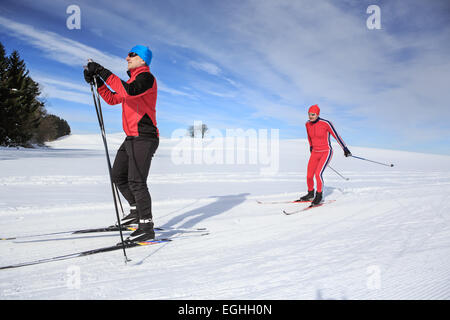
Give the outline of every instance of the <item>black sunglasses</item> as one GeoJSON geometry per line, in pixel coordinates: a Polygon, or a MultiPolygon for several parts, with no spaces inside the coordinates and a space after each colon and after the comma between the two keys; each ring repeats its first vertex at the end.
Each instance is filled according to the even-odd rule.
{"type": "Polygon", "coordinates": [[[128,57],[133,57],[137,56],[137,53],[133,52],[129,52],[128,55],[128,57]]]}

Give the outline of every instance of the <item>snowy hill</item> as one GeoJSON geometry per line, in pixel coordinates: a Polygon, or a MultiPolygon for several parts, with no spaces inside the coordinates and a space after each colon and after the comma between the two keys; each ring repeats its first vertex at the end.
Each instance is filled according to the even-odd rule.
{"type": "MultiPolygon", "coordinates": [[[[203,151],[201,161],[183,162],[174,148],[181,146],[179,141],[162,139],[154,159],[148,181],[153,203],[155,225],[166,227],[206,227],[211,234],[203,236],[172,231],[156,233],[162,237],[173,237],[174,241],[153,246],[128,249],[128,256],[133,260],[125,266],[121,250],[81,258],[0,271],[0,299],[450,299],[450,204],[450,157],[434,155],[348,146],[354,155],[396,165],[392,168],[344,156],[342,151],[337,145],[330,166],[350,180],[344,180],[328,168],[325,173],[325,198],[337,201],[302,213],[286,216],[281,211],[306,206],[301,204],[258,204],[255,200],[278,201],[295,199],[306,191],[305,175],[309,149],[305,140],[279,140],[279,154],[272,150],[267,163],[259,153],[255,164],[251,162],[252,146],[239,146],[233,151],[247,155],[243,163],[226,159],[232,146],[224,140],[206,141],[190,149],[203,151]]],[[[51,143],[48,149],[0,149],[0,238],[107,226],[116,222],[102,141],[100,135],[72,135],[51,143]]],[[[117,233],[34,237],[0,242],[0,266],[66,254],[114,244],[120,240],[117,233]]],[[[123,139],[122,134],[107,135],[112,158],[123,139]]]]}

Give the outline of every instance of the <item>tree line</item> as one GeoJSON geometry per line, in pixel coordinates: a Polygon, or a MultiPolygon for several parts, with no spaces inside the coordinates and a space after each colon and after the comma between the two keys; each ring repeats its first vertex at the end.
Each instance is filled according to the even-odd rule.
{"type": "Polygon", "coordinates": [[[31,147],[35,144],[41,145],[48,141],[52,141],[62,136],[70,134],[71,130],[67,121],[55,115],[49,114],[45,108],[45,101],[39,97],[40,93],[39,84],[30,77],[24,61],[20,57],[19,53],[15,50],[7,57],[3,44],[0,41],[0,146],[16,146],[31,147]]]}

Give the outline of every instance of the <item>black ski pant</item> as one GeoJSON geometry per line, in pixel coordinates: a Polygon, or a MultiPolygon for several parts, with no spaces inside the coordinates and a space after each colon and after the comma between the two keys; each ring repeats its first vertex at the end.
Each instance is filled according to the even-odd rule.
{"type": "Polygon", "coordinates": [[[112,174],[113,181],[117,186],[123,196],[131,206],[135,205],[140,219],[152,219],[152,208],[151,197],[147,185],[147,179],[152,159],[155,152],[159,144],[159,138],[137,137],[132,137],[128,136],[119,148],[113,165],[112,174]]]}

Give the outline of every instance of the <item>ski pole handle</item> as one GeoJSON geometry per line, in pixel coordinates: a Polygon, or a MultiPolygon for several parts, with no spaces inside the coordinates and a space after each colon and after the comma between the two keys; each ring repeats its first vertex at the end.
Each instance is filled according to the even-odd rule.
{"type": "Polygon", "coordinates": [[[395,166],[393,165],[395,164],[387,164],[371,160],[356,156],[352,155],[351,156],[351,157],[356,158],[358,159],[367,161],[375,163],[386,166],[391,167],[395,166]]]}
{"type": "MultiPolygon", "coordinates": [[[[89,58],[88,60],[87,58],[88,63],[93,62],[93,60],[89,58]]],[[[83,67],[86,71],[88,69],[87,66],[88,65],[84,65],[83,67]]]]}
{"type": "MultiPolygon", "coordinates": [[[[97,91],[97,81],[96,76],[93,76],[91,83],[92,86],[92,83],[97,91]]],[[[94,62],[93,60],[89,58],[88,60],[87,58],[88,63],[93,62],[94,62]]],[[[83,66],[84,70],[88,70],[88,69],[87,65],[85,65],[83,66]]]]}

